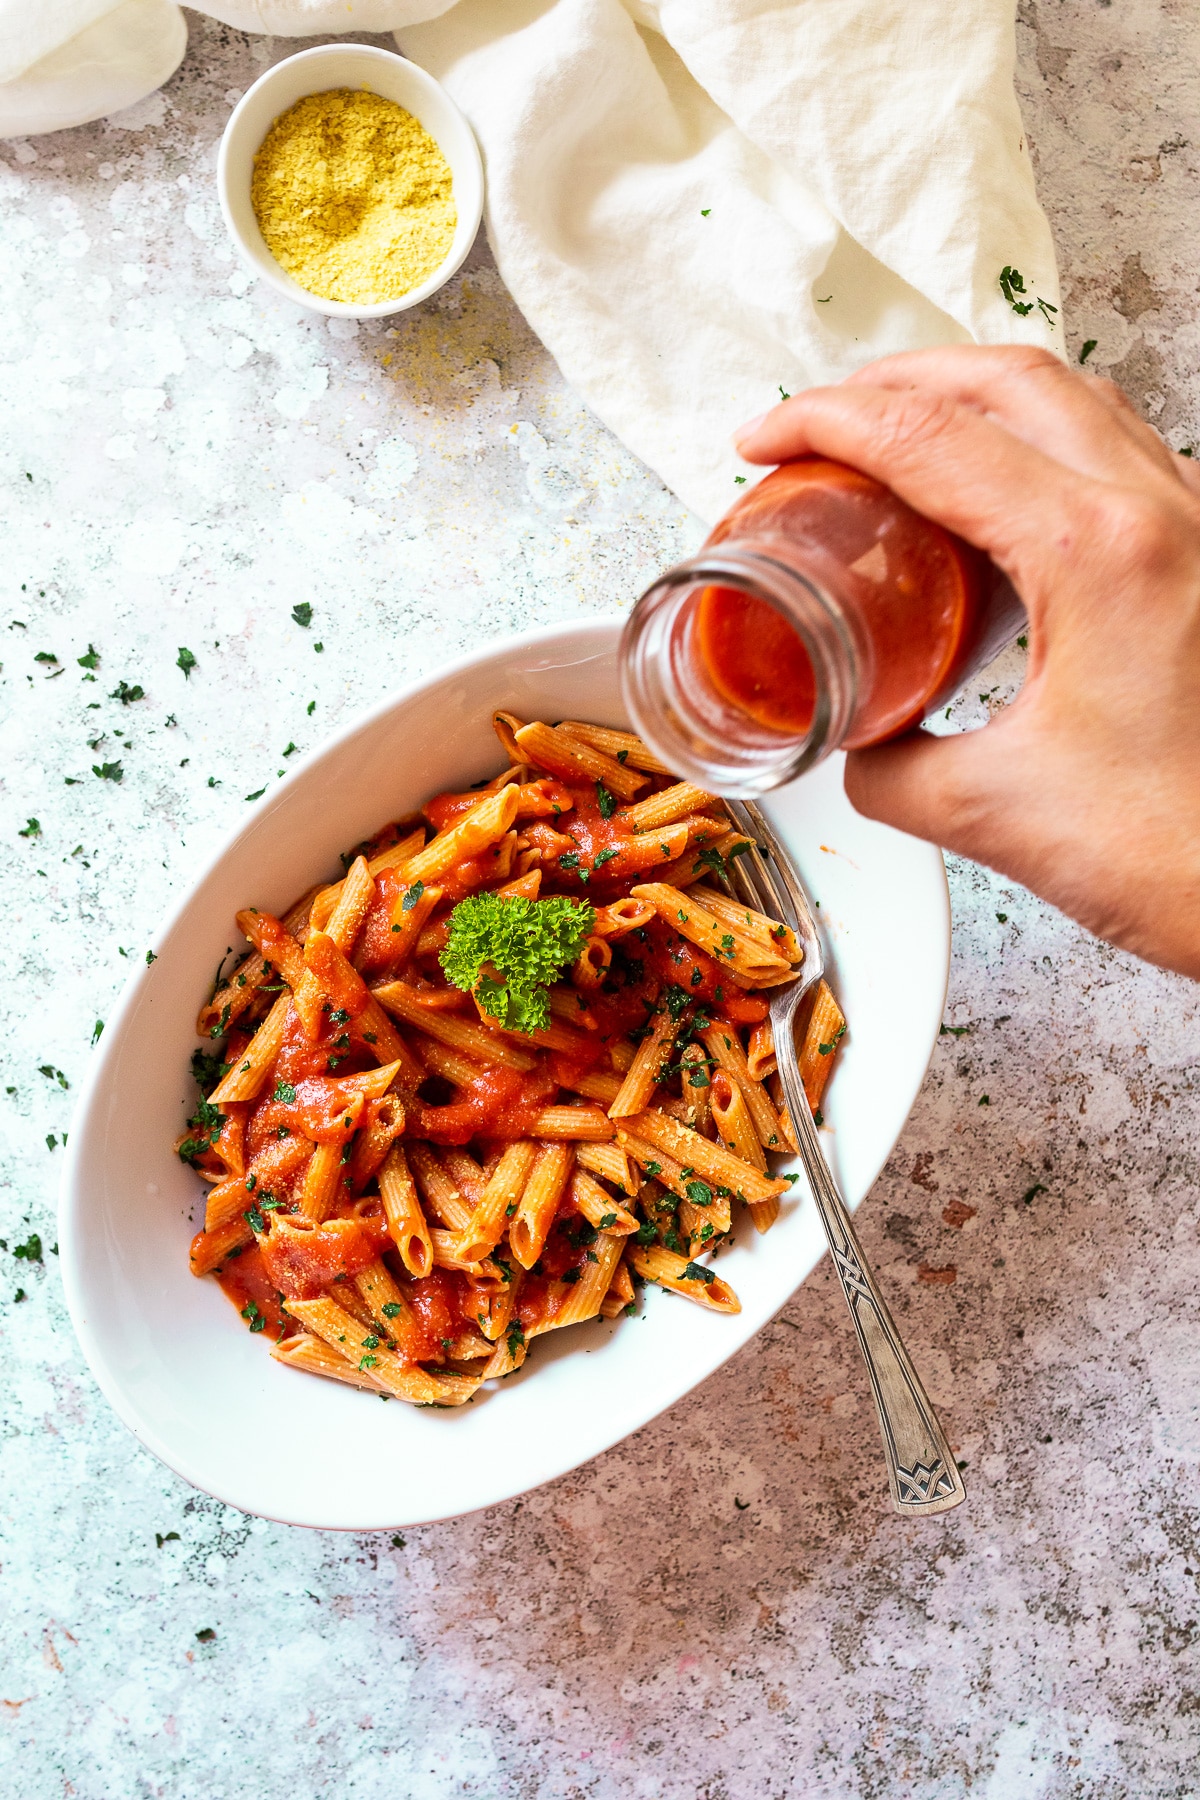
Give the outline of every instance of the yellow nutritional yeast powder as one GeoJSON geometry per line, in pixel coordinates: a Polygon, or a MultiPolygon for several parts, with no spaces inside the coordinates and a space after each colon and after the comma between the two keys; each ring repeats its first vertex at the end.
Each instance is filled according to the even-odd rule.
{"type": "Polygon", "coordinates": [[[303,288],[317,296],[358,306],[403,297],[434,274],[449,253],[457,223],[450,169],[436,143],[413,116],[396,103],[365,91],[336,89],[304,97],[274,121],[255,158],[251,199],[264,240],[279,263],[303,288]]]}

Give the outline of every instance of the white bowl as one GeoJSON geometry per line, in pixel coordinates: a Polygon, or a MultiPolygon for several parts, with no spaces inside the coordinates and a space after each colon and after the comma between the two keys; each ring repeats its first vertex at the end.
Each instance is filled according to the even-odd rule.
{"type": "Polygon", "coordinates": [[[241,98],[227,123],[218,152],[217,181],[221,208],[232,239],[251,271],[288,298],[322,314],[366,319],[391,315],[419,304],[447,282],[463,263],[475,239],[482,214],[484,186],[481,159],[471,127],[443,87],[419,67],[395,53],[365,45],[335,44],[309,48],[269,68],[241,98]],[[250,197],[254,157],[274,121],[304,96],[337,88],[366,89],[405,108],[434,138],[451,168],[457,224],[451,251],[439,269],[422,284],[402,297],[358,306],[324,298],[301,287],[273,256],[259,228],[250,197]]]}
{"type": "MultiPolygon", "coordinates": [[[[157,962],[136,974],[110,1017],[71,1132],[59,1223],[61,1265],[70,1312],[87,1360],[113,1406],[145,1445],[191,1483],[246,1511],[316,1527],[368,1530],[442,1519],[499,1502],[558,1476],[640,1428],[719,1367],[776,1313],[823,1254],[824,1240],[810,1199],[785,1199],[780,1222],[760,1239],[745,1220],[718,1266],[742,1298],[739,1316],[712,1315],[665,1291],[646,1289],[641,1317],[591,1323],[538,1340],[525,1369],[457,1410],[415,1409],[280,1367],[212,1282],[189,1274],[188,1243],[202,1216],[201,1182],[171,1151],[197,1093],[188,1073],[196,1014],[227,945],[238,941],[232,915],[248,903],[279,910],[315,881],[339,873],[338,853],[435,793],[496,773],[502,760],[488,720],[498,705],[524,716],[623,722],[615,659],[620,619],[557,627],[490,647],[406,689],[330,740],[256,806],[156,935],[157,962]]],[[[766,804],[821,909],[849,1031],[825,1105],[827,1152],[852,1206],[866,1194],[897,1139],[921,1084],[942,1017],[949,960],[949,897],[938,851],[856,815],[843,796],[840,759],[832,759],[766,804]]]]}

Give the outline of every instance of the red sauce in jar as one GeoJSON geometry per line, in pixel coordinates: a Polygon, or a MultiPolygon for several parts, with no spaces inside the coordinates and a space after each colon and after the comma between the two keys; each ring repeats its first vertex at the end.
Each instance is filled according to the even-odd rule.
{"type": "MultiPolygon", "coordinates": [[[[735,505],[710,535],[708,546],[739,540],[821,576],[822,564],[837,575],[831,583],[864,653],[858,702],[844,744],[847,749],[870,744],[910,727],[928,715],[988,653],[988,637],[1015,617],[1016,599],[981,553],[918,513],[874,479],[839,463],[813,457],[780,466],[735,505]]],[[[815,673],[802,639],[783,615],[763,599],[733,587],[709,586],[698,597],[697,644],[706,675],[718,693],[761,725],[791,736],[803,736],[813,724],[816,689],[815,673]]]]}

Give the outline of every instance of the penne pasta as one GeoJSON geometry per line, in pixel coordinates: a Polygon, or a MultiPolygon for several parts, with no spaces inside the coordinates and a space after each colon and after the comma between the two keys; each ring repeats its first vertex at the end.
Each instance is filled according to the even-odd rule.
{"type": "Polygon", "coordinates": [[[773,1027],[769,1018],[755,1025],[750,1030],[745,1052],[748,1072],[752,1080],[763,1082],[777,1070],[777,1059],[775,1053],[773,1027]]]}
{"type": "Polygon", "coordinates": [[[364,1332],[360,1320],[328,1298],[309,1300],[291,1299],[285,1302],[285,1310],[354,1366],[358,1373],[369,1373],[388,1392],[416,1404],[454,1405],[463,1403],[475,1391],[476,1381],[452,1375],[434,1376],[385,1349],[373,1332],[364,1332]]]}
{"type": "Polygon", "coordinates": [[[221,1106],[227,1103],[254,1099],[263,1085],[279,1052],[288,1015],[292,1003],[290,994],[285,993],[278,998],[239,1059],[209,1096],[209,1105],[221,1106]]]}
{"type": "Polygon", "coordinates": [[[657,912],[676,930],[722,963],[732,977],[742,985],[761,986],[791,975],[791,964],[782,952],[748,936],[723,920],[718,919],[681,890],[665,884],[650,883],[632,889],[635,895],[653,904],[657,912]]]}
{"type": "Polygon", "coordinates": [[[491,1254],[506,1231],[508,1219],[515,1213],[537,1151],[537,1144],[528,1140],[519,1140],[507,1146],[478,1203],[467,1223],[458,1233],[457,1254],[465,1260],[479,1261],[491,1254]]]}
{"type": "Polygon", "coordinates": [[[616,1265],[608,1293],[601,1305],[601,1315],[609,1319],[617,1317],[628,1308],[632,1310],[635,1298],[634,1289],[627,1265],[623,1259],[616,1265]]]}
{"type": "Polygon", "coordinates": [[[434,1263],[431,1238],[403,1146],[393,1144],[380,1171],[379,1187],[390,1234],[405,1268],[410,1275],[421,1279],[428,1274],[434,1263]]]}
{"type": "Polygon", "coordinates": [[[520,727],[513,734],[518,751],[531,766],[547,770],[550,774],[601,784],[612,794],[622,799],[630,799],[647,784],[647,775],[620,763],[567,733],[540,722],[534,722],[520,727]]]}
{"type": "Polygon", "coordinates": [[[750,1115],[759,1144],[765,1149],[780,1150],[783,1146],[782,1130],[778,1113],[763,1085],[752,1076],[740,1039],[735,1028],[723,1022],[717,1022],[702,1033],[702,1039],[714,1066],[725,1071],[738,1086],[750,1115]]]}
{"type": "Polygon", "coordinates": [[[568,1190],[571,1202],[592,1227],[599,1232],[619,1237],[627,1236],[638,1229],[638,1219],[584,1170],[577,1167],[571,1175],[568,1190]]]}
{"type": "Polygon", "coordinates": [[[822,980],[818,986],[799,1052],[799,1064],[801,1077],[809,1104],[814,1113],[818,1110],[833,1064],[834,1056],[846,1029],[845,1019],[826,982],[822,980]]]}
{"type": "Polygon", "coordinates": [[[501,1035],[490,1029],[424,1004],[414,989],[404,982],[394,981],[374,990],[376,999],[391,1013],[434,1039],[479,1061],[495,1063],[526,1072],[534,1067],[535,1059],[508,1042],[509,1034],[501,1035]]]}
{"type": "MultiPolygon", "coordinates": [[[[452,1407],[523,1366],[539,1336],[635,1309],[635,1280],[657,1282],[714,1314],[738,1311],[737,1295],[702,1259],[726,1239],[739,1198],[759,1233],[776,1220],[784,1187],[771,1158],[796,1144],[780,1095],[774,1041],[756,994],[794,976],[801,949],[788,929],[721,889],[730,861],[747,843],[710,793],[668,772],[636,734],[572,719],[557,725],[498,711],[493,720],[507,763],[486,785],[431,796],[422,816],[392,824],[342,860],[347,872],[277,914],[249,906],[235,917],[252,949],[199,1013],[198,1030],[217,1045],[193,1059],[203,1098],[175,1147],[207,1186],[203,1226],[188,1251],[192,1272],[213,1277],[278,1361],[298,1371],[422,1406],[452,1407]]],[[[810,1104],[817,1108],[846,1022],[824,983],[812,997],[796,1042],[810,1104]]]]}
{"type": "Polygon", "coordinates": [[[305,1373],[323,1376],[374,1393],[391,1397],[388,1387],[368,1369],[360,1368],[330,1348],[321,1338],[305,1331],[273,1344],[271,1354],[276,1361],[305,1373]]]}
{"type": "Polygon", "coordinates": [[[513,1254],[522,1267],[530,1269],[540,1256],[558,1209],[559,1202],[570,1178],[574,1159],[573,1144],[560,1141],[541,1144],[531,1168],[509,1229],[509,1241],[513,1254]]]}
{"type": "Polygon", "coordinates": [[[659,760],[639,736],[633,733],[571,720],[559,722],[558,731],[568,735],[629,767],[654,774],[670,775],[671,771],[659,760]]]}
{"type": "Polygon", "coordinates": [[[656,1109],[649,1109],[629,1121],[630,1131],[659,1150],[668,1153],[686,1169],[694,1170],[701,1180],[725,1187],[749,1200],[765,1199],[786,1189],[786,1182],[769,1178],[723,1147],[715,1144],[656,1109]]]}
{"type": "Polygon", "coordinates": [[[691,900],[701,904],[716,917],[724,920],[746,936],[757,939],[783,954],[793,964],[803,961],[803,951],[793,932],[785,925],[713,889],[705,883],[691,888],[691,900]]]}
{"type": "Polygon", "coordinates": [[[610,1119],[630,1117],[644,1110],[658,1085],[665,1080],[673,1046],[679,1030],[679,1018],[669,1010],[665,1002],[660,1001],[658,1010],[653,1014],[630,1067],[615,1098],[608,1109],[610,1119]]]}
{"type": "Polygon", "coordinates": [[[635,1180],[627,1153],[617,1143],[578,1143],[576,1149],[576,1163],[578,1167],[609,1182],[627,1197],[633,1196],[636,1188],[635,1180]]]}
{"type": "MultiPolygon", "coordinates": [[[[435,1149],[425,1143],[413,1140],[407,1147],[408,1163],[427,1211],[452,1231],[462,1232],[469,1227],[473,1207],[466,1200],[442,1164],[435,1149]]],[[[473,1261],[479,1258],[467,1257],[473,1261]]]]}
{"type": "Polygon", "coordinates": [[[659,1245],[645,1248],[632,1247],[627,1252],[631,1267],[639,1275],[687,1298],[711,1311],[723,1313],[736,1313],[741,1311],[740,1303],[732,1289],[711,1270],[659,1245]]]}
{"type": "MultiPolygon", "coordinates": [[[[690,782],[680,782],[630,806],[620,809],[618,816],[631,830],[639,833],[656,831],[662,827],[719,804],[715,797],[690,782]]],[[[728,829],[728,820],[714,821],[713,836],[728,829]]]]}

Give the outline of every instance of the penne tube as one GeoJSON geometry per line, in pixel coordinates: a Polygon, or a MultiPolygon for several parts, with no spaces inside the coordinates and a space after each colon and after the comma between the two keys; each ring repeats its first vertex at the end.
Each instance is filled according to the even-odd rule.
{"type": "Polygon", "coordinates": [[[379,1188],[390,1235],[409,1274],[418,1279],[427,1275],[433,1265],[433,1252],[430,1234],[403,1146],[394,1142],[380,1171],[379,1188]]]}
{"type": "Polygon", "coordinates": [[[810,1109],[817,1111],[832,1069],[834,1056],[846,1029],[845,1018],[827,983],[823,979],[819,984],[799,1052],[800,1072],[810,1109]]]}
{"type": "Polygon", "coordinates": [[[237,1219],[253,1204],[252,1194],[247,1190],[246,1177],[234,1177],[219,1182],[209,1190],[205,1202],[204,1232],[209,1235],[237,1219]]]}
{"type": "Polygon", "coordinates": [[[275,1343],[271,1351],[272,1357],[286,1366],[298,1369],[305,1373],[327,1377],[370,1392],[390,1396],[388,1388],[369,1370],[358,1368],[328,1346],[322,1339],[307,1332],[301,1332],[275,1343]]]}
{"type": "MultiPolygon", "coordinates": [[[[473,1298],[476,1309],[476,1317],[480,1332],[491,1347],[508,1328],[524,1278],[524,1271],[520,1266],[510,1267],[507,1263],[500,1273],[509,1275],[505,1280],[480,1282],[468,1275],[468,1280],[474,1288],[473,1298]]],[[[488,1261],[482,1266],[488,1270],[495,1265],[488,1261]]]]}
{"type": "Polygon", "coordinates": [[[766,1169],[766,1157],[741,1090],[727,1070],[721,1069],[714,1073],[711,1085],[711,1108],[718,1141],[735,1154],[764,1173],[766,1169]]]}
{"type": "Polygon", "coordinates": [[[763,1082],[777,1070],[777,1065],[772,1024],[769,1018],[753,1026],[750,1031],[745,1052],[748,1072],[752,1080],[763,1082]]]}
{"type": "Polygon", "coordinates": [[[711,1111],[711,1087],[707,1057],[701,1044],[691,1042],[681,1054],[681,1089],[684,1102],[684,1123],[708,1137],[711,1111]]]}
{"type": "Polygon", "coordinates": [[[500,897],[536,899],[539,895],[542,876],[540,867],[533,867],[522,873],[515,879],[494,890],[500,897]]]}
{"type": "Polygon", "coordinates": [[[292,997],[286,992],[280,995],[258,1028],[243,1054],[209,1096],[209,1103],[218,1106],[231,1102],[255,1099],[260,1091],[280,1049],[292,997]]]}
{"type": "Polygon", "coordinates": [[[430,1227],[434,1266],[459,1271],[466,1275],[471,1284],[489,1292],[503,1285],[503,1274],[499,1267],[489,1258],[474,1260],[462,1257],[458,1251],[460,1234],[441,1227],[430,1227]]]}
{"type": "Polygon", "coordinates": [[[319,1036],[325,1010],[343,1010],[352,1017],[359,1017],[367,1004],[368,992],[362,979],[330,934],[314,929],[309,932],[304,949],[305,972],[294,993],[296,1010],[308,1040],[316,1041],[319,1036]]]}
{"type": "Polygon", "coordinates": [[[360,1094],[367,1100],[380,1098],[387,1093],[403,1066],[398,1062],[363,1073],[336,1077],[339,1088],[351,1095],[360,1094]]]}
{"type": "Polygon", "coordinates": [[[369,1373],[389,1392],[414,1404],[456,1405],[468,1399],[478,1385],[475,1379],[449,1375],[434,1376],[386,1350],[375,1333],[364,1331],[360,1322],[334,1301],[326,1297],[308,1301],[288,1299],[283,1309],[350,1362],[359,1373],[369,1373]]]}
{"type": "Polygon", "coordinates": [[[252,1243],[254,1238],[253,1230],[246,1219],[240,1216],[231,1219],[215,1231],[198,1233],[192,1242],[189,1259],[191,1272],[198,1277],[213,1272],[231,1255],[252,1243]]]}
{"type": "Polygon", "coordinates": [[[497,1341],[493,1354],[482,1370],[481,1379],[487,1380],[511,1374],[521,1367],[527,1356],[528,1346],[526,1338],[519,1321],[513,1321],[497,1341]]]}
{"type": "Polygon", "coordinates": [[[776,1222],[780,1211],[780,1197],[776,1195],[765,1201],[748,1203],[747,1209],[756,1230],[762,1235],[776,1222]]]}
{"type": "Polygon", "coordinates": [[[721,962],[731,976],[742,985],[759,985],[791,976],[791,965],[782,952],[747,936],[725,921],[718,919],[681,890],[662,883],[648,883],[631,890],[654,905],[657,912],[674,929],[721,962]]]}
{"type": "Polygon", "coordinates": [[[343,1145],[337,1142],[315,1144],[297,1199],[298,1216],[318,1225],[328,1217],[344,1183],[348,1191],[349,1175],[342,1162],[343,1145]]]}
{"type": "Polygon", "coordinates": [[[515,733],[522,728],[524,722],[511,712],[497,711],[492,715],[492,725],[503,750],[510,763],[520,770],[527,769],[528,763],[517,743],[515,733]]]}
{"type": "Polygon", "coordinates": [[[779,1116],[762,1083],[753,1077],[737,1031],[733,1026],[717,1021],[701,1034],[702,1040],[715,1066],[728,1074],[740,1091],[753,1124],[758,1143],[765,1149],[782,1151],[785,1147],[779,1116]]]}
{"type": "Polygon", "coordinates": [[[648,776],[621,763],[575,738],[542,722],[534,722],[521,727],[513,733],[519,753],[527,763],[570,781],[591,783],[600,782],[612,795],[629,800],[647,785],[648,776]]]}
{"type": "Polygon", "coordinates": [[[403,1291],[380,1258],[352,1276],[353,1285],[385,1339],[393,1341],[399,1354],[408,1361],[420,1361],[424,1350],[425,1332],[403,1291]]]}
{"type": "MultiPolygon", "coordinates": [[[[473,1210],[455,1184],[442,1164],[435,1149],[425,1142],[413,1140],[406,1146],[408,1163],[426,1210],[452,1231],[461,1232],[468,1229],[473,1210]]],[[[476,1262],[479,1257],[466,1258],[476,1262]]]]}
{"type": "Polygon", "coordinates": [[[425,1078],[425,1072],[404,1042],[396,1028],[372,994],[362,1013],[348,1024],[347,1029],[353,1041],[363,1043],[381,1064],[394,1063],[398,1065],[396,1083],[407,1090],[415,1090],[425,1078]]]}
{"type": "Polygon", "coordinates": [[[645,1279],[680,1294],[711,1311],[729,1314],[741,1312],[740,1304],[734,1291],[712,1271],[660,1246],[630,1247],[626,1253],[631,1267],[645,1279]]]}
{"type": "Polygon", "coordinates": [[[500,789],[485,795],[472,810],[436,836],[408,862],[402,865],[404,876],[410,885],[419,880],[427,884],[478,855],[507,834],[514,823],[519,802],[517,789],[509,784],[500,789]]]}
{"type": "Polygon", "coordinates": [[[780,1129],[785,1145],[794,1153],[798,1153],[799,1145],[783,1091],[781,1078],[777,1072],[767,1078],[766,1086],[776,1108],[780,1124],[780,1129]]]}
{"type": "Polygon", "coordinates": [[[683,1173],[683,1166],[667,1153],[619,1125],[617,1135],[619,1144],[640,1168],[648,1179],[659,1182],[682,1200],[687,1198],[686,1178],[683,1173]]]}
{"type": "Polygon", "coordinates": [[[642,1038],[632,1063],[615,1098],[607,1110],[610,1118],[627,1118],[644,1111],[658,1085],[666,1079],[674,1043],[680,1029],[680,1019],[673,1014],[663,1001],[651,1018],[646,1035],[642,1038]]]}
{"type": "MultiPolygon", "coordinates": [[[[254,952],[238,967],[228,981],[221,985],[201,1010],[197,1020],[197,1033],[203,1037],[222,1037],[231,1024],[245,1012],[255,999],[261,986],[267,981],[266,961],[260,952],[254,952]]],[[[294,938],[306,929],[311,905],[320,888],[313,888],[284,915],[281,922],[285,930],[294,938]]]]}
{"type": "Polygon", "coordinates": [[[654,774],[669,775],[673,773],[654,754],[640,737],[630,732],[570,720],[560,722],[556,729],[630,767],[654,774]]]}
{"type": "MultiPolygon", "coordinates": [[[[370,1333],[377,1329],[375,1320],[369,1305],[359,1294],[351,1279],[342,1279],[325,1289],[325,1296],[347,1311],[361,1326],[365,1332],[370,1333]]],[[[385,1344],[390,1336],[390,1331],[385,1338],[385,1344]]]]}
{"type": "Polygon", "coordinates": [[[391,949],[393,970],[398,970],[411,958],[427,920],[443,898],[444,889],[436,885],[428,886],[422,885],[418,892],[415,883],[410,883],[398,898],[392,914],[391,931],[393,938],[391,949]]]}
{"type": "Polygon", "coordinates": [[[597,1105],[551,1105],[539,1110],[533,1117],[533,1129],[539,1138],[554,1138],[578,1141],[606,1142],[614,1139],[615,1131],[612,1122],[597,1105]]]}
{"type": "Polygon", "coordinates": [[[628,1121],[630,1131],[659,1150],[667,1153],[686,1169],[694,1170],[701,1180],[716,1187],[725,1187],[749,1201],[766,1199],[786,1188],[786,1182],[769,1178],[721,1146],[713,1143],[658,1110],[650,1109],[628,1121]]]}
{"type": "Polygon", "coordinates": [[[636,1192],[637,1183],[627,1154],[616,1142],[610,1143],[578,1143],[576,1151],[576,1166],[611,1183],[627,1198],[636,1192]]]}
{"type": "MultiPolygon", "coordinates": [[[[387,868],[396,867],[411,859],[423,846],[426,836],[424,826],[419,826],[399,838],[366,864],[372,878],[387,868]]],[[[311,922],[316,929],[325,929],[341,898],[345,885],[344,880],[318,891],[312,905],[311,922]]]]}
{"type": "Polygon", "coordinates": [[[485,1066],[477,1062],[431,1037],[417,1034],[413,1045],[426,1072],[439,1075],[459,1086],[466,1086],[478,1080],[485,1072],[485,1066]]]}
{"type": "Polygon", "coordinates": [[[441,1148],[439,1159],[470,1206],[474,1207],[482,1196],[487,1180],[484,1170],[475,1158],[463,1148],[451,1146],[441,1148]]]}
{"type": "Polygon", "coordinates": [[[637,1048],[628,1038],[614,1040],[609,1047],[609,1059],[613,1070],[623,1074],[631,1067],[635,1057],[637,1048]]]}
{"type": "Polygon", "coordinates": [[[659,880],[679,888],[687,888],[704,879],[712,872],[714,865],[719,871],[731,855],[744,853],[737,848],[742,845],[749,847],[750,840],[737,831],[727,831],[702,845],[689,844],[680,855],[677,862],[659,871],[659,880]]]}
{"type": "MultiPolygon", "coordinates": [[[[617,818],[631,830],[638,833],[650,832],[718,804],[716,797],[694,784],[684,781],[676,784],[618,811],[617,818]]],[[[728,829],[727,821],[723,820],[716,824],[715,835],[728,829]]]]}
{"type": "Polygon", "coordinates": [[[526,1138],[508,1144],[477,1206],[458,1236],[457,1254],[466,1260],[479,1261],[490,1255],[504,1234],[509,1220],[517,1208],[537,1152],[538,1145],[526,1138]]]}
{"type": "Polygon", "coordinates": [[[405,1112],[398,1096],[386,1094],[369,1102],[364,1111],[364,1120],[356,1139],[350,1165],[351,1188],[359,1194],[380,1169],[395,1139],[403,1133],[405,1125],[405,1112]]]}
{"type": "Polygon", "coordinates": [[[691,888],[691,900],[702,905],[715,916],[730,923],[746,936],[755,938],[782,953],[791,963],[800,963],[803,959],[803,950],[791,929],[784,924],[717,891],[706,883],[691,888]]]}
{"type": "Polygon", "coordinates": [[[563,1053],[569,1056],[593,1055],[593,1043],[589,1033],[576,1029],[552,1017],[548,1026],[529,1032],[519,1032],[502,1029],[503,1037],[517,1044],[531,1045],[563,1053]]]}
{"type": "Polygon", "coordinates": [[[627,896],[597,908],[594,934],[604,940],[621,936],[633,930],[644,928],[655,915],[655,909],[646,902],[627,896]]]}
{"type": "Polygon", "coordinates": [[[509,1227],[509,1241],[513,1255],[522,1267],[530,1269],[540,1255],[554,1220],[574,1164],[574,1147],[570,1142],[557,1141],[541,1144],[509,1227]]]}
{"type": "Polygon", "coordinates": [[[638,1230],[638,1220],[583,1169],[576,1168],[571,1177],[568,1190],[572,1203],[583,1217],[599,1232],[619,1237],[627,1236],[638,1230]]]}
{"type": "Polygon", "coordinates": [[[634,1304],[635,1293],[627,1265],[623,1259],[616,1265],[608,1293],[601,1305],[600,1312],[603,1317],[611,1319],[616,1317],[634,1304]]]}
{"type": "Polygon", "coordinates": [[[403,981],[393,981],[373,990],[375,997],[387,1010],[408,1024],[418,1027],[425,1035],[483,1062],[496,1063],[524,1072],[535,1067],[535,1059],[515,1047],[508,1039],[512,1034],[501,1035],[485,1027],[424,1004],[411,986],[403,981]]]}
{"type": "MultiPolygon", "coordinates": [[[[578,1030],[590,1033],[598,1030],[598,1022],[588,1003],[585,993],[578,990],[574,982],[574,969],[579,964],[573,965],[571,985],[559,983],[547,990],[550,1014],[565,1024],[575,1026],[578,1030]]],[[[588,945],[595,944],[601,954],[600,980],[611,961],[611,949],[599,940],[589,939],[588,945]]]]}
{"type": "Polygon", "coordinates": [[[304,973],[303,948],[279,920],[256,909],[248,909],[235,914],[236,922],[243,935],[253,943],[263,959],[264,970],[268,967],[275,968],[294,991],[304,973]]]}
{"type": "Polygon", "coordinates": [[[349,957],[367,912],[375,896],[376,884],[365,858],[360,855],[352,864],[344,880],[334,909],[324,930],[344,956],[349,957]]]}
{"type": "Polygon", "coordinates": [[[598,1316],[622,1255],[623,1241],[619,1237],[603,1236],[598,1238],[586,1258],[577,1282],[570,1288],[546,1329],[560,1329],[598,1316]]]}

